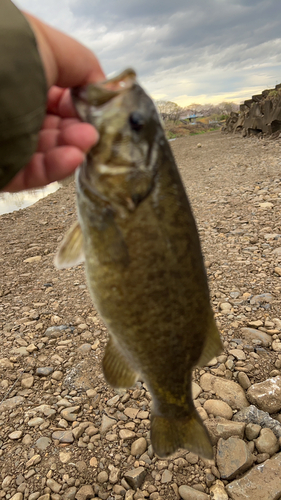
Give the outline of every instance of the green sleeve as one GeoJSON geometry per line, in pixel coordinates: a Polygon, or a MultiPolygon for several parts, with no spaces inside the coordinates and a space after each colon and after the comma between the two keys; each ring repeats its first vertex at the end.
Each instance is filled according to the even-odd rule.
{"type": "Polygon", "coordinates": [[[36,149],[38,136],[45,114],[47,93],[47,85],[44,71],[34,35],[26,19],[10,0],[0,0],[0,189],[2,189],[29,160],[36,149]]]}

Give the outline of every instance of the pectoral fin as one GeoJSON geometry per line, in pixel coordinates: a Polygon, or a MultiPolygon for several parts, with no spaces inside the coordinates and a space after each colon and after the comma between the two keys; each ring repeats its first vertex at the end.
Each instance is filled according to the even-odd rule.
{"type": "Polygon", "coordinates": [[[199,366],[206,366],[207,363],[221,352],[223,348],[220,337],[214,318],[212,318],[210,326],[207,334],[205,343],[203,351],[197,364],[199,366]]]}
{"type": "Polygon", "coordinates": [[[113,340],[110,338],[108,343],[106,347],[105,353],[102,364],[103,368],[104,375],[108,383],[112,386],[116,388],[128,388],[134,385],[136,381],[138,376],[136,372],[130,367],[127,361],[117,348],[113,340]]]}
{"type": "Polygon", "coordinates": [[[84,262],[83,237],[80,225],[78,220],[70,229],[66,234],[62,242],[56,255],[54,260],[55,266],[59,269],[67,268],[76,266],[84,262]]]}

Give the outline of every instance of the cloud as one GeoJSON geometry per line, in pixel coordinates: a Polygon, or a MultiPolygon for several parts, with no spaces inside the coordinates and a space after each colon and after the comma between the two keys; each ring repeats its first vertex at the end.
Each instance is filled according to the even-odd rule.
{"type": "Polygon", "coordinates": [[[187,103],[198,99],[217,100],[220,95],[224,97],[237,95],[236,100],[250,97],[253,89],[260,91],[281,81],[280,67],[281,57],[281,36],[280,32],[281,2],[274,0],[201,0],[195,1],[188,0],[112,0],[46,0],[42,3],[36,0],[17,0],[17,4],[49,23],[69,33],[91,48],[98,56],[107,74],[118,72],[128,66],[132,66],[137,70],[140,80],[151,94],[164,96],[168,99],[187,103]]]}

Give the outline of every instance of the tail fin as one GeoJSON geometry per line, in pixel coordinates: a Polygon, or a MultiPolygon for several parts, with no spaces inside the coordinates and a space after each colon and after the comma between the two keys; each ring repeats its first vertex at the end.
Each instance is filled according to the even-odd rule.
{"type": "Polygon", "coordinates": [[[180,419],[174,418],[168,418],[152,415],[151,420],[151,440],[154,451],[160,457],[165,457],[172,454],[180,448],[184,448],[205,458],[213,459],[213,451],[209,436],[200,418],[195,409],[189,416],[180,419]]]}

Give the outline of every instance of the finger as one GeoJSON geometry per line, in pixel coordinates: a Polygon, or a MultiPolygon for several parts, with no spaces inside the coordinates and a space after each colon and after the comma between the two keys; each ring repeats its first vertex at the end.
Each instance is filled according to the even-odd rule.
{"type": "Polygon", "coordinates": [[[47,152],[56,147],[68,145],[78,147],[82,152],[87,152],[93,145],[97,143],[99,137],[97,132],[90,124],[77,122],[69,125],[61,129],[43,130],[39,133],[37,152],[47,152]]]}
{"type": "Polygon", "coordinates": [[[42,187],[52,182],[61,180],[72,174],[75,169],[83,162],[84,156],[81,150],[71,146],[65,146],[63,147],[56,148],[45,154],[41,153],[35,153],[26,168],[20,171],[9,184],[5,187],[5,191],[15,192],[27,189],[42,187]]]}

